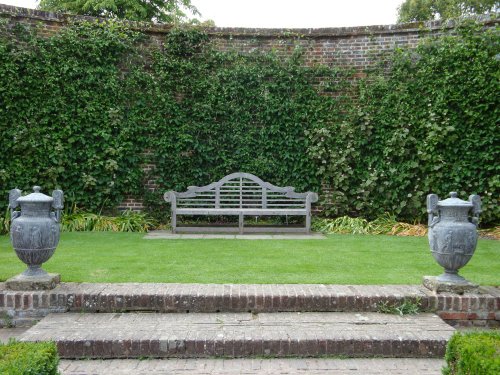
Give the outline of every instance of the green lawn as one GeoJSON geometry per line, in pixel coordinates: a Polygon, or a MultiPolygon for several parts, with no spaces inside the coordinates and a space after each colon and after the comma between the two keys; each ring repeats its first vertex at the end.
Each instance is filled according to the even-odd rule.
{"type": "MultiPolygon", "coordinates": [[[[322,283],[345,284],[419,284],[423,275],[438,275],[442,271],[430,254],[426,238],[359,235],[330,235],[327,240],[205,240],[143,240],[143,234],[134,233],[86,232],[63,233],[55,255],[43,266],[47,271],[60,273],[63,281],[84,282],[171,282],[194,283],[322,283]]],[[[484,285],[500,285],[500,241],[480,240],[475,254],[471,261],[461,272],[464,277],[484,285]]],[[[0,280],[4,280],[21,272],[26,267],[17,259],[7,236],[0,236],[0,280]]]]}

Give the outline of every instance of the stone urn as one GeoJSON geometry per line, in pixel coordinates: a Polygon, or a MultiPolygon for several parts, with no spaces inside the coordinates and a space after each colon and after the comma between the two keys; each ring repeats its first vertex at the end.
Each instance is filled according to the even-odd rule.
{"type": "Polygon", "coordinates": [[[14,249],[19,259],[29,267],[21,274],[7,281],[8,286],[12,289],[46,289],[55,286],[59,279],[59,275],[50,275],[40,267],[51,258],[58,244],[60,236],[60,219],[63,206],[63,192],[59,190],[54,190],[52,197],[40,193],[40,187],[35,185],[33,193],[21,197],[21,191],[15,188],[9,192],[9,207],[11,211],[11,223],[10,238],[14,249]],[[21,281],[27,281],[22,287],[17,284],[21,281]]]}
{"type": "Polygon", "coordinates": [[[481,210],[481,203],[479,195],[470,195],[468,201],[459,199],[456,192],[450,192],[450,198],[440,201],[437,195],[431,194],[427,196],[427,211],[429,215],[428,230],[428,236],[431,252],[437,262],[443,267],[445,272],[441,275],[435,278],[435,283],[463,286],[473,285],[458,274],[458,270],[466,265],[473,255],[476,248],[478,238],[477,227],[481,210]]]}

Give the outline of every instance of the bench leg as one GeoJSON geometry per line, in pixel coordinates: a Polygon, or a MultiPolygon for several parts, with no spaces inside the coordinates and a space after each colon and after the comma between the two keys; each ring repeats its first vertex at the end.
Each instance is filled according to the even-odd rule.
{"type": "Polygon", "coordinates": [[[176,213],[174,212],[173,211],[171,219],[172,233],[175,234],[176,232],[176,213]]]}
{"type": "Polygon", "coordinates": [[[310,234],[311,220],[311,216],[309,212],[306,216],[306,233],[309,234],[310,234]]]}
{"type": "Polygon", "coordinates": [[[239,216],[239,234],[243,234],[243,230],[244,218],[243,213],[240,213],[239,216]]]}

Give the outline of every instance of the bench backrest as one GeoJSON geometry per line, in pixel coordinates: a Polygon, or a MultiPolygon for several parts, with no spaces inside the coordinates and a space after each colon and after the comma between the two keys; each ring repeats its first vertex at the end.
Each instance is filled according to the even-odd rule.
{"type": "Polygon", "coordinates": [[[275,209],[296,208],[294,209],[306,208],[312,202],[317,201],[317,195],[311,192],[301,193],[296,193],[293,187],[278,187],[262,180],[253,174],[239,172],[228,175],[217,182],[202,187],[190,186],[186,192],[181,193],[170,191],[164,194],[165,200],[169,201],[178,208],[211,208],[222,209],[226,208],[275,209]]]}

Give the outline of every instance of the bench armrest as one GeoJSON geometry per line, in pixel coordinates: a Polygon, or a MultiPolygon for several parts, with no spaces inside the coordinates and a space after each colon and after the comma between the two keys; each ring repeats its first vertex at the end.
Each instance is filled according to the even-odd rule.
{"type": "Polygon", "coordinates": [[[309,203],[314,203],[318,201],[318,194],[313,192],[308,192],[307,194],[306,201],[311,202],[309,203]]]}
{"type": "Polygon", "coordinates": [[[176,193],[173,191],[167,191],[163,196],[165,201],[168,202],[172,203],[174,206],[176,202],[176,193]]]}

